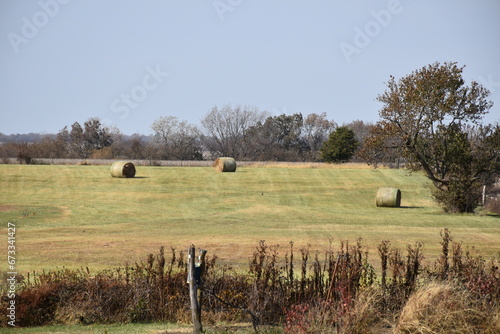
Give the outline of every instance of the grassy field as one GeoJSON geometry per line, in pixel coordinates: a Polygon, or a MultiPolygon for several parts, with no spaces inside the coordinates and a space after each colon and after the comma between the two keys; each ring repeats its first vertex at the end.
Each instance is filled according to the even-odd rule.
{"type": "Polygon", "coordinates": [[[382,240],[390,240],[393,245],[403,248],[418,241],[425,242],[424,254],[429,260],[437,255],[439,250],[440,232],[443,228],[449,228],[456,241],[464,241],[464,246],[475,246],[486,257],[500,253],[500,220],[498,216],[484,215],[446,215],[430,200],[430,184],[424,176],[416,174],[409,176],[405,170],[360,168],[356,166],[324,168],[250,167],[238,168],[237,173],[218,173],[207,167],[138,167],[136,177],[131,179],[110,178],[109,166],[0,165],[0,219],[3,236],[0,247],[6,249],[8,221],[16,224],[17,268],[20,273],[52,269],[89,267],[92,272],[142,260],[150,253],[156,253],[160,246],[174,247],[178,250],[187,249],[191,243],[206,249],[228,263],[245,265],[260,239],[270,244],[280,244],[285,252],[289,241],[294,241],[297,248],[311,244],[313,249],[325,249],[331,237],[336,247],[341,240],[355,241],[360,236],[369,248],[373,262],[378,262],[376,247],[382,240]],[[399,187],[402,192],[402,208],[376,208],[375,195],[378,187],[399,187]]]}

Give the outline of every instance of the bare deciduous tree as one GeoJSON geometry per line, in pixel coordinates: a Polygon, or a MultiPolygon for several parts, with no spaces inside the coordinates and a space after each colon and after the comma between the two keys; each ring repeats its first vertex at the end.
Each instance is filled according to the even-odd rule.
{"type": "Polygon", "coordinates": [[[186,121],[179,121],[177,117],[171,116],[163,116],[156,120],[151,127],[162,146],[161,150],[163,159],[196,160],[202,159],[201,150],[198,143],[199,133],[198,129],[186,121]]]}
{"type": "Polygon", "coordinates": [[[304,119],[302,131],[302,135],[306,148],[309,152],[309,158],[315,160],[317,157],[319,151],[323,144],[328,138],[329,134],[334,131],[337,126],[334,121],[329,121],[326,116],[326,113],[319,114],[311,113],[304,119]]]}
{"type": "Polygon", "coordinates": [[[304,144],[301,135],[303,124],[303,119],[302,114],[298,113],[291,115],[282,114],[277,116],[270,116],[263,123],[259,122],[248,130],[248,137],[251,149],[251,157],[255,160],[295,161],[302,160],[303,156],[303,148],[304,144]]]}
{"type": "Polygon", "coordinates": [[[239,106],[233,107],[226,105],[220,109],[216,105],[201,121],[202,127],[204,131],[203,142],[208,151],[213,155],[217,156],[229,156],[243,160],[248,157],[250,142],[249,143],[248,129],[263,121],[268,114],[265,112],[261,112],[254,106],[239,106]]]}

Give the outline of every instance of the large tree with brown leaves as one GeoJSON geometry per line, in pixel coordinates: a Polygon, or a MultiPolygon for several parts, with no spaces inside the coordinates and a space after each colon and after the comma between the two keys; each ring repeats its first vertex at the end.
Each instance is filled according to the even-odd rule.
{"type": "Polygon", "coordinates": [[[499,125],[484,124],[480,123],[493,104],[488,98],[490,92],[473,80],[468,86],[462,78],[463,68],[451,61],[443,64],[435,63],[422,68],[398,80],[391,76],[388,82],[386,91],[376,99],[384,104],[379,113],[380,119],[365,142],[365,157],[370,158],[389,149],[395,151],[407,160],[406,167],[413,171],[423,171],[436,187],[432,196],[449,212],[473,212],[479,203],[481,186],[493,183],[500,170],[500,132],[499,125]]]}

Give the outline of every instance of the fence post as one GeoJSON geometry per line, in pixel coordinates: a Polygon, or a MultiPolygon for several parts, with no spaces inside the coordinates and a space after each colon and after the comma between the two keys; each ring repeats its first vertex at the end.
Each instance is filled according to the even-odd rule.
{"type": "Polygon", "coordinates": [[[482,198],[482,203],[483,207],[485,205],[486,193],[486,185],[483,185],[482,198]]]}
{"type": "Polygon", "coordinates": [[[193,333],[197,334],[202,332],[201,314],[202,298],[202,292],[200,289],[200,297],[198,300],[198,289],[203,285],[202,276],[205,270],[205,255],[208,251],[201,249],[199,250],[200,254],[198,258],[199,262],[195,264],[195,246],[191,245],[189,249],[188,256],[188,276],[187,281],[189,284],[191,310],[194,329],[193,328],[193,333]]]}

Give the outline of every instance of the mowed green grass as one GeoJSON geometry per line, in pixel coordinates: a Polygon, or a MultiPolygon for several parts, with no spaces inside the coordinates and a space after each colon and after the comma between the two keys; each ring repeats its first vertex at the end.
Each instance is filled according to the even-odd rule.
{"type": "Polygon", "coordinates": [[[287,250],[289,241],[294,241],[297,249],[311,243],[311,249],[326,250],[331,238],[336,248],[342,239],[353,243],[360,236],[368,247],[373,262],[378,262],[376,246],[383,240],[390,240],[393,246],[403,248],[418,241],[424,243],[424,254],[429,261],[439,254],[440,231],[444,228],[450,229],[455,241],[464,241],[464,246],[475,246],[486,258],[500,253],[500,220],[498,216],[482,215],[445,215],[430,197],[430,184],[424,176],[417,174],[410,175],[404,170],[356,168],[240,168],[234,173],[218,173],[207,167],[137,167],[136,177],[131,179],[110,178],[109,166],[68,166],[0,165],[0,213],[2,249],[7,249],[7,222],[16,223],[17,269],[20,272],[87,267],[93,272],[143,260],[150,253],[156,253],[160,246],[185,250],[192,244],[207,249],[211,255],[217,254],[221,260],[245,268],[249,258],[260,240],[265,240],[269,245],[280,244],[282,256],[287,250]],[[378,187],[396,187],[402,190],[402,208],[376,208],[375,195],[378,187]]]}

